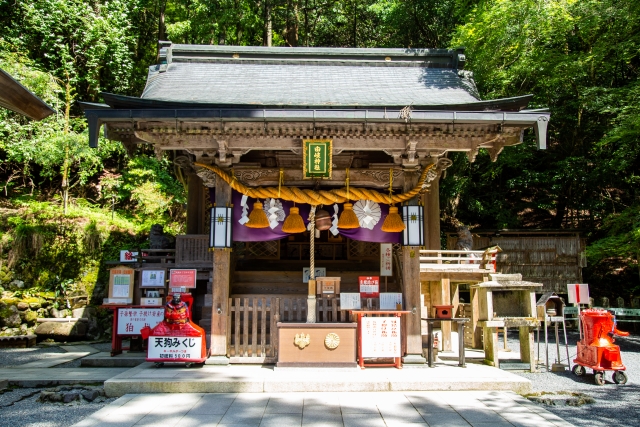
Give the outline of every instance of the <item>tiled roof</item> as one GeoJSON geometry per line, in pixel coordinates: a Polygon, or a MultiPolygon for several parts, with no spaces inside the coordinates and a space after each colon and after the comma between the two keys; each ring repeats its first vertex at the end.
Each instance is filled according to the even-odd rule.
{"type": "Polygon", "coordinates": [[[218,62],[210,63],[174,62],[166,66],[166,71],[161,72],[158,65],[151,70],[142,98],[165,101],[226,105],[348,107],[420,106],[473,103],[479,100],[473,81],[458,74],[459,70],[448,68],[428,68],[405,66],[330,65],[243,63],[218,62]]]}
{"type": "Polygon", "coordinates": [[[284,107],[402,107],[410,105],[414,107],[473,104],[480,100],[470,73],[460,70],[464,65],[465,57],[461,50],[427,49],[274,48],[226,46],[167,45],[161,51],[161,64],[150,67],[147,84],[141,99],[177,103],[206,104],[210,105],[284,107]]]}

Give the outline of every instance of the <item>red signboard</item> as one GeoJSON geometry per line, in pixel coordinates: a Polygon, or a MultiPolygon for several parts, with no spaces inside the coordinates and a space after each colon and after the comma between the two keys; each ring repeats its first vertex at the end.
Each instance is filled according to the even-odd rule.
{"type": "Polygon", "coordinates": [[[196,283],[197,269],[170,269],[170,288],[178,288],[182,287],[189,288],[196,288],[196,283]]]}
{"type": "Polygon", "coordinates": [[[379,298],[379,287],[380,283],[379,276],[359,276],[359,286],[360,294],[361,298],[379,298]]]}

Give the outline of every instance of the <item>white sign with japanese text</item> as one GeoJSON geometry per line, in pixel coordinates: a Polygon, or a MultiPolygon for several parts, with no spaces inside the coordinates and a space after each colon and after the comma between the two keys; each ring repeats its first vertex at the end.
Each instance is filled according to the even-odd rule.
{"type": "Polygon", "coordinates": [[[135,252],[127,250],[121,250],[120,253],[120,262],[136,262],[137,260],[138,252],[135,252]]]}
{"type": "Polygon", "coordinates": [[[398,304],[401,310],[402,308],[402,293],[380,293],[380,310],[398,310],[398,304]]]}
{"type": "Polygon", "coordinates": [[[202,337],[173,337],[167,336],[159,337],[149,336],[148,353],[147,359],[202,359],[202,337]]]}
{"type": "Polygon", "coordinates": [[[381,256],[380,263],[380,276],[393,276],[393,272],[392,263],[393,265],[392,256],[392,243],[380,243],[380,252],[381,256]]]}
{"type": "Polygon", "coordinates": [[[118,311],[118,322],[117,335],[139,335],[142,328],[146,326],[153,328],[164,319],[164,308],[120,308],[118,311]]]}
{"type": "Polygon", "coordinates": [[[361,299],[359,293],[340,293],[340,310],[352,310],[361,308],[361,299]]]}
{"type": "Polygon", "coordinates": [[[361,321],[362,339],[362,357],[401,357],[401,345],[400,318],[396,317],[363,317],[361,321]]]}
{"type": "Polygon", "coordinates": [[[589,291],[588,284],[567,284],[568,295],[568,299],[569,303],[589,304],[589,291]]]}
{"type": "Polygon", "coordinates": [[[141,287],[150,287],[157,288],[165,286],[165,280],[166,270],[142,270],[141,275],[141,287]]]}

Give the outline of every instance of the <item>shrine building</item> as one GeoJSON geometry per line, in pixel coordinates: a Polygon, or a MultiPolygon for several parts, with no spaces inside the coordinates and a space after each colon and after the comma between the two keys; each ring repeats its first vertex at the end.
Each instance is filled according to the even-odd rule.
{"type": "MultiPolygon", "coordinates": [[[[146,87],[140,98],[103,92],[104,104],[82,103],[89,126],[89,146],[97,148],[100,131],[132,152],[138,144],[151,144],[158,158],[169,157],[188,189],[186,234],[177,236],[175,251],[161,259],[164,269],[197,269],[197,285],[191,291],[193,320],[206,330],[210,363],[281,363],[285,366],[302,366],[308,359],[299,335],[306,337],[307,350],[313,348],[316,328],[326,344],[318,363],[341,365],[329,350],[355,340],[352,309],[402,311],[402,363],[424,365],[424,318],[432,317],[434,306],[452,306],[455,312],[459,300],[455,284],[485,282],[495,270],[490,253],[478,252],[478,261],[463,262],[453,251],[441,251],[439,180],[451,162],[448,152],[464,152],[472,163],[482,148],[495,161],[504,148],[522,143],[525,132],[532,128],[538,149],[545,149],[549,112],[526,109],[532,95],[481,101],[471,72],[465,70],[465,50],[423,49],[301,48],[181,45],[162,42],[158,64],[150,66],[146,87]],[[300,359],[292,353],[294,335],[300,359]]],[[[441,324],[444,349],[451,349],[451,324],[441,324]]],[[[140,262],[138,269],[159,266],[140,262]]]]}

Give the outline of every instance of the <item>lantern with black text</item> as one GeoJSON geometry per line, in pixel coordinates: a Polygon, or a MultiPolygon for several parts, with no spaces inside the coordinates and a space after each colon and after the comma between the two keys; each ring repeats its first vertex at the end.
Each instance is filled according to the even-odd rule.
{"type": "Polygon", "coordinates": [[[232,248],[232,207],[211,207],[210,241],[209,248],[232,248]]]}
{"type": "Polygon", "coordinates": [[[412,206],[402,206],[402,217],[406,227],[403,232],[403,246],[424,246],[424,215],[423,206],[417,205],[412,206]]]}

